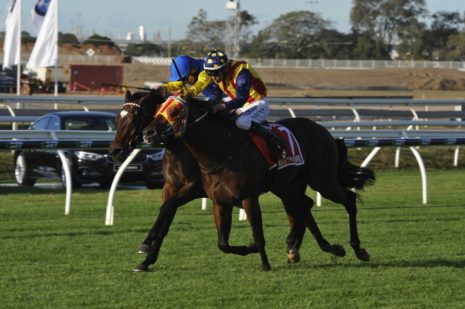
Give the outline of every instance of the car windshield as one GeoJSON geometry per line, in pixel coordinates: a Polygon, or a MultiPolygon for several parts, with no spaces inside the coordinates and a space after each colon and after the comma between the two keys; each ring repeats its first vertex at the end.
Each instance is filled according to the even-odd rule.
{"type": "Polygon", "coordinates": [[[89,130],[110,131],[115,131],[115,120],[112,118],[103,118],[81,117],[75,117],[64,119],[63,129],[68,130],[89,130]]]}

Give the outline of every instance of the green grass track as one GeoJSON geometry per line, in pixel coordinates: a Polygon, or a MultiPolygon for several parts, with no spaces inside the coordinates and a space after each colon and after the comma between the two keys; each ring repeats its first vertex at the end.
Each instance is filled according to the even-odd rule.
{"type": "MultiPolygon", "coordinates": [[[[200,208],[200,200],[190,203],[179,210],[160,253],[159,259],[149,273],[133,273],[132,268],[142,261],[143,256],[136,253],[137,246],[145,237],[158,212],[160,199],[160,190],[118,190],[115,202],[115,226],[104,226],[107,192],[89,188],[73,192],[71,216],[64,216],[65,190],[25,189],[14,187],[0,187],[0,308],[342,308],[465,308],[465,171],[461,169],[428,170],[429,202],[427,206],[421,204],[421,182],[418,170],[378,171],[376,184],[365,191],[358,212],[360,237],[363,245],[371,254],[372,260],[364,264],[356,259],[349,245],[348,222],[344,208],[324,200],[322,207],[314,207],[313,213],[325,237],[331,242],[343,245],[348,253],[344,258],[334,258],[318,249],[310,233],[306,233],[301,252],[302,261],[296,265],[287,265],[285,242],[288,231],[287,218],[279,201],[269,193],[261,197],[267,251],[272,267],[272,272],[261,272],[259,255],[243,257],[223,254],[216,246],[216,235],[211,208],[204,212],[200,208]]],[[[231,244],[248,244],[252,238],[248,222],[238,222],[235,209],[231,244]]]]}

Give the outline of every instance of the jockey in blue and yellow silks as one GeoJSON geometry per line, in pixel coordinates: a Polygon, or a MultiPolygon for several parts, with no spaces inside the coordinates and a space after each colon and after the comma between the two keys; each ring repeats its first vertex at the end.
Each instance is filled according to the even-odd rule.
{"type": "Polygon", "coordinates": [[[262,125],[266,120],[269,114],[269,105],[266,97],[267,91],[265,84],[256,72],[248,63],[243,61],[229,60],[226,54],[220,50],[213,50],[209,52],[204,60],[204,67],[206,74],[210,76],[212,80],[231,100],[225,103],[221,103],[216,105],[212,108],[214,112],[222,110],[235,110],[237,117],[235,123],[238,128],[252,132],[261,136],[277,147],[280,152],[284,152],[286,145],[284,140],[262,125]]]}
{"type": "Polygon", "coordinates": [[[216,84],[212,83],[210,77],[205,72],[203,66],[203,59],[198,59],[192,58],[186,55],[181,55],[173,59],[173,63],[170,66],[170,81],[162,85],[161,87],[164,92],[180,92],[182,96],[186,97],[189,96],[197,96],[202,94],[210,99],[216,100],[224,95],[216,84]]]}

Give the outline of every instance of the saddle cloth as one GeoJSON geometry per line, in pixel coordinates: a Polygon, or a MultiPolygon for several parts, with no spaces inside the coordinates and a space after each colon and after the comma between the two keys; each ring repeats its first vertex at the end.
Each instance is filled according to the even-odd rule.
{"type": "MultiPolygon", "coordinates": [[[[263,138],[259,136],[254,134],[250,134],[253,142],[263,155],[270,171],[275,168],[279,170],[286,167],[291,166],[296,166],[303,165],[304,161],[299,144],[292,133],[289,129],[279,124],[275,123],[268,123],[267,128],[271,130],[276,134],[280,136],[285,139],[287,144],[286,153],[286,157],[284,158],[279,155],[278,163],[272,160],[270,151],[267,141],[263,138]]],[[[272,151],[276,151],[274,148],[272,151]]]]}

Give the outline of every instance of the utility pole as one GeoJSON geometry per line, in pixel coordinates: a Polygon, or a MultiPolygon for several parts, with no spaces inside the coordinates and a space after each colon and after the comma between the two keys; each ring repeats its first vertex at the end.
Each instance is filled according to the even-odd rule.
{"type": "Polygon", "coordinates": [[[228,19],[228,23],[227,28],[228,29],[226,47],[226,52],[230,58],[238,58],[240,50],[240,46],[239,42],[240,38],[240,9],[239,0],[229,0],[226,4],[226,8],[230,11],[230,15],[228,19]]]}

